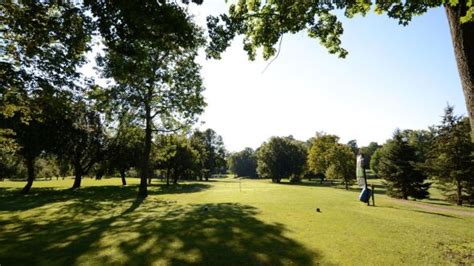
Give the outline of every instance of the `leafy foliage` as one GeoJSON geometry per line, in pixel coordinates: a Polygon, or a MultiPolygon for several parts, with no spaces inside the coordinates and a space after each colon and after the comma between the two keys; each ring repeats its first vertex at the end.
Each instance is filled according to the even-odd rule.
{"type": "Polygon", "coordinates": [[[195,61],[198,48],[204,44],[201,31],[194,23],[184,7],[175,2],[167,1],[142,1],[140,5],[125,1],[85,1],[98,19],[99,30],[106,47],[105,54],[97,59],[98,64],[101,68],[105,78],[112,78],[116,83],[104,89],[98,89],[95,93],[95,98],[103,100],[103,108],[111,115],[132,112],[144,130],[144,140],[140,166],[141,170],[141,183],[139,191],[139,196],[147,197],[147,179],[151,176],[150,169],[150,156],[153,133],[171,130],[177,130],[182,127],[188,126],[196,121],[196,116],[202,112],[205,105],[204,99],[201,94],[204,89],[200,75],[200,67],[195,61]]]}
{"type": "Polygon", "coordinates": [[[373,154],[370,161],[370,168],[377,177],[379,172],[380,159],[382,155],[382,151],[383,151],[382,147],[381,147],[377,149],[373,154]]]}
{"type": "Polygon", "coordinates": [[[326,171],[325,176],[331,179],[338,179],[343,180],[347,190],[349,185],[353,183],[355,179],[356,169],[356,157],[349,146],[338,143],[332,148],[328,152],[327,157],[330,162],[328,169],[326,171]]]}
{"type": "Polygon", "coordinates": [[[292,175],[299,176],[304,172],[306,161],[307,152],[303,143],[297,141],[290,137],[271,137],[269,141],[264,143],[257,151],[257,172],[260,177],[267,178],[271,178],[273,182],[279,183],[282,178],[288,178],[292,175]]]}
{"type": "Polygon", "coordinates": [[[71,113],[74,117],[69,117],[69,120],[64,121],[63,131],[61,135],[59,152],[74,168],[75,181],[73,187],[76,188],[80,186],[82,176],[88,173],[93,166],[104,159],[107,142],[107,140],[99,114],[84,102],[77,102],[71,108],[71,113]]]}
{"type": "Polygon", "coordinates": [[[166,177],[167,183],[168,185],[171,178],[175,184],[181,179],[188,179],[191,177],[201,176],[201,172],[200,155],[198,151],[194,149],[190,141],[184,136],[173,134],[170,135],[164,135],[159,137],[157,143],[158,147],[157,156],[157,160],[158,168],[163,170],[166,177]]]}
{"type": "Polygon", "coordinates": [[[370,142],[368,146],[364,147],[361,147],[359,151],[361,151],[360,152],[364,158],[364,168],[367,169],[370,167],[370,164],[372,156],[377,149],[380,148],[380,144],[379,146],[377,142],[370,142]]]}
{"type": "Polygon", "coordinates": [[[17,112],[24,113],[23,121],[29,120],[29,114],[39,112],[29,103],[29,99],[36,97],[41,90],[67,91],[77,87],[76,81],[80,75],[77,70],[78,66],[82,65],[85,61],[84,53],[90,49],[90,37],[92,29],[92,19],[86,15],[80,7],[67,4],[54,4],[41,1],[29,1],[20,5],[15,3],[1,3],[0,10],[2,16],[0,49],[1,53],[0,70],[2,77],[0,84],[0,93],[1,115],[12,116],[17,112]]]}
{"type": "Polygon", "coordinates": [[[221,173],[225,172],[226,165],[226,153],[223,140],[221,136],[217,134],[214,130],[210,129],[206,129],[205,131],[200,131],[196,130],[190,138],[190,140],[193,146],[198,152],[201,163],[204,176],[207,181],[210,174],[214,174],[221,173]]]}
{"type": "Polygon", "coordinates": [[[355,156],[356,155],[357,155],[359,151],[359,148],[357,144],[357,142],[354,138],[354,140],[350,140],[347,144],[351,149],[355,156]]]}
{"type": "Polygon", "coordinates": [[[428,154],[431,148],[434,135],[433,129],[428,130],[404,130],[400,133],[407,139],[409,145],[415,149],[416,156],[418,161],[423,162],[427,159],[428,154]]]}
{"type": "Polygon", "coordinates": [[[36,177],[39,178],[47,179],[51,179],[54,177],[58,177],[60,173],[59,168],[58,162],[54,156],[48,155],[50,156],[42,156],[37,159],[35,163],[35,166],[37,173],[36,177]]]}
{"type": "Polygon", "coordinates": [[[311,172],[315,173],[320,173],[325,174],[330,165],[330,161],[327,155],[332,148],[337,145],[339,138],[338,136],[321,133],[317,133],[316,137],[312,139],[311,147],[308,154],[308,167],[311,172]]]}
{"type": "Polygon", "coordinates": [[[356,157],[353,151],[353,146],[345,145],[338,143],[339,137],[335,135],[330,135],[319,133],[313,138],[311,147],[308,154],[308,170],[314,174],[324,175],[326,177],[333,179],[341,179],[345,183],[346,188],[355,181],[356,165],[356,157]]]}
{"type": "Polygon", "coordinates": [[[211,42],[207,50],[208,57],[219,58],[221,53],[229,46],[232,39],[239,35],[244,35],[243,43],[244,49],[251,60],[255,59],[258,47],[263,49],[263,58],[267,59],[276,54],[276,47],[282,40],[284,34],[292,34],[302,31],[306,31],[308,36],[318,40],[331,54],[335,54],[342,58],[346,57],[347,51],[341,46],[341,37],[343,33],[343,26],[336,13],[343,12],[346,17],[351,18],[359,14],[364,16],[372,9],[377,13],[385,13],[390,17],[398,20],[400,24],[407,25],[413,17],[425,13],[428,9],[440,6],[444,4],[454,6],[462,6],[467,9],[460,22],[465,23],[474,20],[474,8],[473,1],[444,1],[438,0],[424,1],[299,1],[249,0],[241,0],[229,6],[228,14],[222,14],[218,17],[208,16],[207,21],[211,42]]]}
{"type": "Polygon", "coordinates": [[[0,12],[2,16],[0,50],[1,54],[0,63],[0,71],[2,78],[0,82],[0,114],[2,121],[1,128],[13,131],[11,136],[19,147],[18,152],[25,160],[28,171],[28,181],[22,193],[28,193],[35,177],[34,161],[43,152],[52,146],[58,133],[57,126],[60,122],[57,118],[63,103],[70,100],[83,86],[83,82],[79,82],[80,74],[77,69],[85,62],[85,52],[90,49],[90,42],[93,22],[80,6],[65,4],[49,3],[42,1],[29,1],[21,4],[9,2],[0,4],[0,12]]]}
{"type": "Polygon", "coordinates": [[[238,176],[245,177],[257,177],[257,158],[256,153],[253,149],[249,148],[245,148],[244,150],[231,154],[228,159],[230,171],[238,176]]]}
{"type": "Polygon", "coordinates": [[[143,149],[143,143],[144,137],[143,130],[139,127],[131,122],[131,118],[125,115],[122,118],[114,136],[110,140],[107,151],[107,158],[110,164],[110,168],[118,170],[122,178],[122,181],[124,185],[126,184],[125,177],[127,169],[128,170],[132,167],[139,167],[143,149]]]}

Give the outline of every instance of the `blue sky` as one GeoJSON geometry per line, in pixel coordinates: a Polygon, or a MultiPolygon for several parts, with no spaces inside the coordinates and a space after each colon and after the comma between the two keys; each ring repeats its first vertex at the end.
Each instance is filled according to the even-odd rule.
{"type": "MultiPolygon", "coordinates": [[[[262,73],[267,63],[260,59],[254,62],[249,61],[242,48],[241,39],[236,39],[220,60],[205,60],[204,55],[199,59],[206,88],[205,95],[208,106],[200,119],[206,123],[201,128],[212,128],[222,136],[229,151],[237,151],[247,147],[256,148],[269,137],[292,135],[297,139],[306,140],[318,131],[339,135],[343,143],[355,138],[361,146],[373,141],[382,143],[391,136],[395,128],[408,129],[422,129],[438,122],[447,103],[455,105],[457,114],[467,114],[454,56],[447,20],[443,9],[439,8],[415,18],[408,27],[399,26],[397,22],[382,15],[371,14],[366,17],[358,17],[351,19],[342,18],[344,26],[343,45],[350,53],[345,60],[329,54],[317,41],[306,36],[304,32],[285,36],[279,57],[262,73]]],[[[201,6],[191,8],[197,22],[203,24],[206,14],[217,14],[226,10],[224,1],[208,0],[201,6]]]]}

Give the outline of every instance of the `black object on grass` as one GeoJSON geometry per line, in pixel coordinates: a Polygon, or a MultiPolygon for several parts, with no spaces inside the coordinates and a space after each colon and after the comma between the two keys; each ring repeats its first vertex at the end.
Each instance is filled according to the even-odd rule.
{"type": "Polygon", "coordinates": [[[321,212],[319,208],[316,208],[317,213],[318,212],[321,212]]]}

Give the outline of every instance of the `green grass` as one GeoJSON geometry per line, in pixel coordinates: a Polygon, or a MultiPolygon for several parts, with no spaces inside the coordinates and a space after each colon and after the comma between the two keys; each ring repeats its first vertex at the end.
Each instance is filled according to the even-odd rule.
{"type": "Polygon", "coordinates": [[[35,182],[31,195],[23,196],[16,195],[24,182],[0,181],[0,265],[101,265],[105,264],[122,265],[170,265],[193,264],[218,265],[260,265],[357,264],[382,265],[471,264],[474,258],[474,217],[472,208],[457,208],[446,206],[435,211],[414,207],[386,197],[380,187],[376,196],[376,207],[369,207],[357,200],[359,191],[354,188],[349,191],[336,187],[307,182],[300,185],[273,184],[266,180],[243,180],[218,178],[207,182],[188,182],[167,188],[156,181],[150,188],[150,196],[143,201],[135,200],[137,179],[129,179],[130,186],[120,187],[120,179],[85,180],[82,188],[76,191],[68,190],[73,180],[45,181],[35,182]],[[315,208],[321,208],[321,213],[316,213],[315,208]]]}

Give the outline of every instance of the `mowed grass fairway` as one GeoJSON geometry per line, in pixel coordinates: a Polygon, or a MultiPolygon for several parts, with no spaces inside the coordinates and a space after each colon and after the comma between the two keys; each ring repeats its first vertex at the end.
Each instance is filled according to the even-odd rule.
{"type": "Polygon", "coordinates": [[[392,199],[382,194],[376,194],[376,207],[369,207],[358,201],[358,190],[345,191],[339,188],[306,182],[300,185],[274,184],[267,180],[239,180],[231,178],[214,179],[209,182],[186,182],[168,188],[156,181],[149,187],[151,195],[142,202],[135,199],[138,179],[128,179],[130,185],[122,187],[118,178],[99,180],[84,179],[82,188],[76,191],[68,190],[73,180],[39,181],[35,183],[30,195],[24,196],[16,195],[25,182],[0,181],[0,265],[100,265],[104,264],[123,265],[169,265],[192,264],[221,265],[291,265],[330,264],[381,265],[472,264],[474,259],[474,209],[465,207],[461,208],[424,203],[434,208],[423,208],[392,199]]]}

